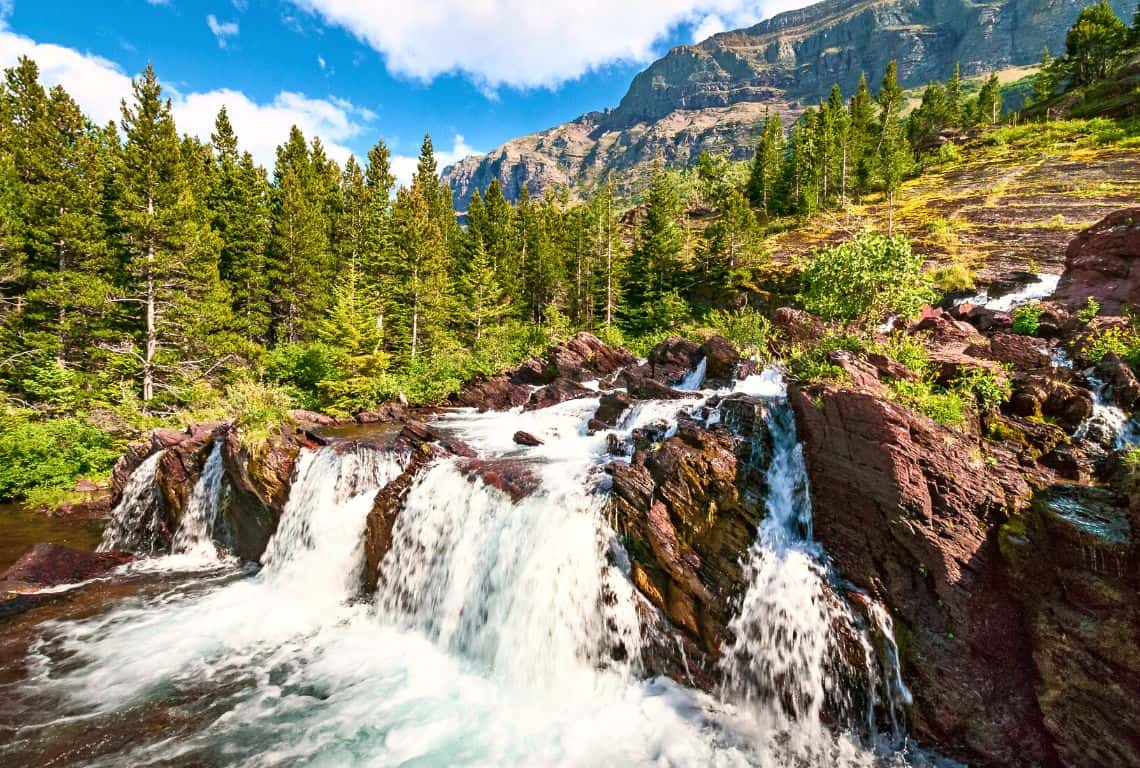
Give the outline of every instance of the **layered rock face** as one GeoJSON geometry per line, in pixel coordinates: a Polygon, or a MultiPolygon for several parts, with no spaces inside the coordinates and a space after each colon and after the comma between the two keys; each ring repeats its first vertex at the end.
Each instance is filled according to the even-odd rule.
{"type": "MultiPolygon", "coordinates": [[[[616,109],[586,115],[562,126],[514,140],[484,156],[468,158],[444,171],[444,179],[454,190],[457,209],[465,211],[473,190],[482,190],[496,178],[509,198],[516,198],[525,182],[533,195],[557,185],[589,186],[608,171],[638,169],[661,157],[669,164],[687,165],[706,150],[743,160],[749,156],[766,107],[790,118],[827,95],[834,82],[851,94],[864,71],[875,85],[891,59],[897,60],[904,88],[947,78],[957,60],[967,75],[1039,62],[1044,47],[1063,51],[1064,35],[1086,3],[1081,0],[831,0],[782,14],[746,29],[720,34],[696,45],[677,47],[637,76],[616,109]]],[[[1118,16],[1129,20],[1135,7],[1127,0],[1112,0],[1118,16]]]]}
{"type": "Polygon", "coordinates": [[[1125,308],[1140,306],[1140,206],[1115,212],[1082,233],[1071,242],[1066,255],[1065,270],[1054,298],[1075,310],[1083,307],[1090,296],[1100,303],[1102,312],[1110,315],[1121,314],[1125,308]]]}

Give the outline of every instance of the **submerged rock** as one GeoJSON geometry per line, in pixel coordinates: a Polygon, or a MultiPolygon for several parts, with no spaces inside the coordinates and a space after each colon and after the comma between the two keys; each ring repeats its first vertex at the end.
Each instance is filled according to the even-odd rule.
{"type": "Polygon", "coordinates": [[[115,551],[99,552],[74,548],[52,543],[41,543],[34,546],[0,576],[0,593],[29,593],[48,587],[77,583],[102,575],[115,568],[131,561],[135,556],[131,553],[115,551]]]}

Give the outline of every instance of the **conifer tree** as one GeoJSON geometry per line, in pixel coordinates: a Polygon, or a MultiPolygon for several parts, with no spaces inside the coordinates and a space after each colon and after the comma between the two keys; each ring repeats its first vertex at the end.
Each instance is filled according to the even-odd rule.
{"type": "Polygon", "coordinates": [[[877,125],[875,104],[870,91],[865,72],[861,77],[857,90],[850,103],[851,133],[851,144],[854,163],[854,187],[858,198],[870,192],[877,152],[877,125]]]}
{"type": "Polygon", "coordinates": [[[909,163],[910,150],[905,138],[900,120],[902,105],[902,90],[898,83],[897,74],[897,63],[892,60],[888,66],[878,98],[880,109],[880,132],[878,149],[879,169],[882,178],[889,211],[888,234],[893,236],[895,198],[909,163]]]}
{"type": "Polygon", "coordinates": [[[766,216],[771,216],[778,212],[777,199],[777,190],[781,175],[781,167],[785,152],[783,127],[779,116],[767,109],[761,137],[751,165],[747,188],[751,204],[766,216]]]}
{"type": "Polygon", "coordinates": [[[218,269],[231,294],[236,331],[248,341],[261,344],[267,343],[270,323],[270,296],[265,257],[269,234],[269,187],[264,171],[257,165],[249,153],[239,153],[238,142],[224,106],[217,116],[211,142],[214,152],[213,180],[209,200],[213,228],[219,234],[222,244],[218,269]]]}
{"type": "Polygon", "coordinates": [[[602,308],[604,327],[608,328],[615,322],[622,296],[625,263],[619,225],[615,210],[612,180],[608,176],[592,202],[595,209],[593,219],[596,225],[596,258],[597,270],[600,274],[596,280],[599,294],[597,302],[602,308]]]}
{"type": "Polygon", "coordinates": [[[472,335],[472,341],[477,347],[481,341],[486,328],[504,316],[509,310],[509,306],[502,301],[502,293],[497,281],[493,264],[480,238],[473,243],[469,259],[461,279],[460,292],[462,301],[460,305],[465,324],[472,335]]]}
{"type": "Polygon", "coordinates": [[[1074,86],[1088,85],[1107,77],[1113,63],[1128,39],[1128,28],[1117,16],[1107,0],[1100,0],[1096,4],[1084,8],[1066,35],[1066,63],[1074,86]]]}
{"type": "Polygon", "coordinates": [[[1048,46],[1044,50],[1040,66],[1034,77],[1032,101],[1036,104],[1047,102],[1054,96],[1058,86],[1058,80],[1054,62],[1048,46]]]}
{"type": "Polygon", "coordinates": [[[228,323],[228,298],[221,286],[217,271],[219,242],[210,228],[206,207],[193,196],[191,175],[184,162],[168,99],[164,100],[153,68],[149,64],[143,74],[132,82],[133,103],[122,105],[123,146],[115,211],[130,279],[124,299],[142,308],[136,329],[143,351],[134,353],[139,362],[142,400],[150,403],[158,389],[170,389],[179,374],[191,374],[200,360],[217,358],[220,351],[213,343],[216,333],[228,323]]]}
{"type": "Polygon", "coordinates": [[[964,98],[962,88],[960,62],[956,61],[951,78],[947,82],[945,90],[946,102],[946,119],[948,127],[961,128],[964,124],[964,98]]]}
{"type": "Polygon", "coordinates": [[[274,292],[272,304],[274,338],[279,343],[294,343],[314,338],[317,325],[327,313],[333,268],[328,218],[329,192],[324,157],[312,155],[300,129],[293,125],[286,143],[278,147],[272,201],[272,224],[267,271],[274,292]]]}
{"type": "Polygon", "coordinates": [[[680,256],[684,245],[685,235],[677,220],[681,213],[681,201],[676,188],[666,171],[656,161],[651,181],[645,196],[645,213],[638,232],[630,264],[629,281],[626,292],[634,307],[641,307],[659,298],[677,286],[681,268],[680,256]]]}
{"type": "Polygon", "coordinates": [[[993,72],[979,91],[975,113],[975,118],[979,124],[995,126],[1000,122],[1002,114],[1002,98],[1000,81],[996,72],[993,72]]]}
{"type": "Polygon", "coordinates": [[[702,249],[704,274],[702,282],[711,285],[728,287],[737,282],[753,259],[758,241],[758,228],[756,220],[748,201],[740,191],[734,187],[725,192],[716,220],[704,231],[702,249]]]}
{"type": "Polygon", "coordinates": [[[837,83],[833,87],[828,100],[828,141],[831,148],[829,152],[832,165],[829,174],[839,195],[840,203],[846,206],[849,178],[849,170],[851,143],[851,117],[846,107],[840,87],[837,83]]]}

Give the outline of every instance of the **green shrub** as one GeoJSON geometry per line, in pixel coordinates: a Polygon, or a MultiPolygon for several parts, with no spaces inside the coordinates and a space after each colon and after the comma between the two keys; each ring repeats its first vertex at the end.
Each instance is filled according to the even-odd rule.
{"type": "Polygon", "coordinates": [[[224,418],[231,418],[240,431],[243,444],[256,449],[260,447],[275,429],[289,418],[289,412],[294,404],[291,394],[286,388],[270,383],[259,382],[252,379],[240,379],[228,387],[219,406],[224,418]]]}
{"type": "Polygon", "coordinates": [[[976,286],[976,279],[974,273],[968,268],[962,265],[954,264],[934,270],[931,274],[931,280],[934,288],[943,294],[965,292],[974,290],[976,286]]]}
{"type": "Polygon", "coordinates": [[[1098,363],[1109,354],[1113,354],[1120,358],[1135,371],[1140,369],[1140,336],[1134,328],[1114,326],[1097,330],[1085,344],[1084,354],[1092,363],[1098,363]]]}
{"type": "Polygon", "coordinates": [[[97,478],[108,474],[120,453],[111,436],[81,419],[73,417],[41,420],[30,410],[7,410],[0,413],[0,499],[24,498],[31,493],[45,489],[70,489],[79,477],[97,478]]]}
{"type": "Polygon", "coordinates": [[[874,233],[865,233],[838,245],[822,249],[812,256],[804,268],[801,291],[798,297],[805,309],[827,320],[879,322],[893,312],[908,318],[916,315],[923,305],[937,299],[929,276],[922,272],[923,257],[913,252],[909,239],[899,236],[888,238],[874,233]]]}
{"type": "Polygon", "coordinates": [[[1088,296],[1086,304],[1078,313],[1078,320],[1082,323],[1086,325],[1098,316],[1102,305],[1097,302],[1093,296],[1088,296]]]}
{"type": "Polygon", "coordinates": [[[265,378],[270,382],[284,386],[303,409],[319,410],[322,406],[321,383],[341,378],[343,352],[324,343],[315,342],[306,344],[287,344],[277,347],[269,353],[265,368],[265,378]]]}
{"type": "Polygon", "coordinates": [[[1042,306],[1036,301],[1014,308],[1013,315],[1012,333],[1028,336],[1037,336],[1040,318],[1043,312],[1042,306]]]}
{"type": "Polygon", "coordinates": [[[716,310],[709,312],[705,319],[705,323],[733,342],[744,356],[765,355],[771,333],[771,325],[767,318],[759,312],[749,307],[744,307],[734,311],[716,310]]]}
{"type": "Polygon", "coordinates": [[[939,391],[929,380],[920,379],[918,380],[898,380],[891,382],[890,386],[899,401],[939,423],[949,426],[959,426],[964,423],[968,402],[958,390],[939,391]]]}
{"type": "Polygon", "coordinates": [[[841,368],[830,361],[831,352],[844,351],[860,355],[872,348],[867,340],[859,336],[828,331],[813,345],[793,345],[785,354],[785,364],[789,375],[795,380],[805,384],[823,381],[844,382],[849,378],[841,368]]]}
{"type": "Polygon", "coordinates": [[[1009,400],[1012,393],[1012,387],[1009,375],[1002,375],[988,369],[979,367],[964,370],[954,382],[954,388],[961,392],[971,394],[982,409],[987,410],[998,408],[1009,400]]]}

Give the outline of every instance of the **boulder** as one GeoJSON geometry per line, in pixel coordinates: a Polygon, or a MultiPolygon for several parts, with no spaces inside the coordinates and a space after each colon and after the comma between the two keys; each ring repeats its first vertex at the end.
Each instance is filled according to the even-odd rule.
{"type": "Polygon", "coordinates": [[[480,411],[493,410],[497,411],[506,410],[523,405],[530,399],[531,391],[529,386],[514,382],[506,374],[478,379],[467,384],[459,392],[450,395],[450,402],[455,406],[475,408],[480,411]]]}
{"type": "Polygon", "coordinates": [[[1127,364],[1114,354],[1110,353],[1104,357],[1096,367],[1096,373],[1110,388],[1110,395],[1113,401],[1127,412],[1131,413],[1140,402],[1140,382],[1127,364]]]}
{"type": "Polygon", "coordinates": [[[520,430],[513,435],[513,442],[521,446],[534,447],[542,445],[543,441],[531,434],[520,430]]]}
{"type": "Polygon", "coordinates": [[[984,343],[975,343],[966,348],[965,353],[972,356],[1011,365],[1018,370],[1027,370],[1049,368],[1052,364],[1052,356],[1046,345],[1039,340],[1029,336],[998,332],[989,337],[984,343]]]}
{"type": "Polygon", "coordinates": [[[494,459],[490,460],[470,459],[461,465],[461,469],[469,479],[479,478],[487,485],[495,488],[509,496],[512,502],[516,504],[531,495],[538,489],[539,481],[528,462],[511,459],[494,459]]]}
{"type": "Polygon", "coordinates": [[[825,327],[821,320],[808,312],[787,307],[780,307],[774,313],[772,319],[772,326],[779,336],[782,342],[790,344],[813,344],[823,335],[825,327]]]}
{"type": "Polygon", "coordinates": [[[222,461],[231,492],[222,513],[231,535],[235,554],[245,561],[254,562],[259,560],[276,528],[287,501],[297,457],[303,448],[315,448],[316,444],[293,422],[286,422],[268,437],[263,445],[254,450],[242,443],[237,429],[226,432],[222,446],[222,461]]]}
{"type": "Polygon", "coordinates": [[[692,341],[679,337],[669,337],[658,344],[650,352],[647,360],[649,369],[647,378],[669,385],[678,383],[692,370],[696,367],[703,355],[700,347],[692,341]]]}
{"type": "Polygon", "coordinates": [[[0,576],[0,594],[10,592],[26,593],[49,587],[78,583],[101,575],[132,560],[135,555],[125,552],[98,552],[74,548],[52,543],[41,543],[34,546],[0,576]]]}
{"type": "MultiPolygon", "coordinates": [[[[617,392],[610,392],[601,396],[598,408],[595,413],[594,418],[602,429],[616,427],[621,417],[631,405],[631,398],[627,393],[617,392]]],[[[592,429],[593,433],[600,429],[592,429]]]]}
{"type": "Polygon", "coordinates": [[[711,386],[727,386],[737,379],[737,373],[741,358],[733,342],[721,335],[715,335],[704,341],[700,348],[700,352],[707,362],[705,381],[711,386]]]}
{"type": "Polygon", "coordinates": [[[1117,314],[1129,307],[1140,306],[1140,207],[1133,207],[1114,212],[1079,234],[1071,241],[1066,254],[1065,269],[1054,296],[1055,300],[1076,311],[1085,305],[1089,297],[1095,298],[1104,314],[1117,314]]]}
{"type": "Polygon", "coordinates": [[[550,407],[570,400],[588,398],[597,396],[596,392],[568,379],[557,379],[552,383],[533,392],[523,408],[526,412],[550,407]]]}
{"type": "Polygon", "coordinates": [[[648,366],[643,366],[623,371],[618,380],[625,388],[629,396],[641,400],[662,400],[681,399],[691,396],[691,393],[687,393],[676,390],[651,375],[647,372],[648,366]]]}
{"type": "Polygon", "coordinates": [[[1035,699],[1030,650],[1020,611],[1008,587],[994,528],[1027,506],[1031,490],[1015,465],[997,455],[991,462],[973,439],[874,394],[827,384],[806,389],[790,387],[812,491],[815,533],[844,577],[885,604],[894,620],[904,678],[914,695],[913,732],[917,739],[981,764],[1004,765],[1053,764],[1052,754],[1035,699]]]}
{"type": "Polygon", "coordinates": [[[970,324],[956,319],[944,310],[937,308],[925,307],[919,319],[909,332],[913,334],[922,334],[928,337],[931,346],[945,353],[964,353],[966,349],[972,345],[982,345],[986,343],[984,337],[970,324]]]}

